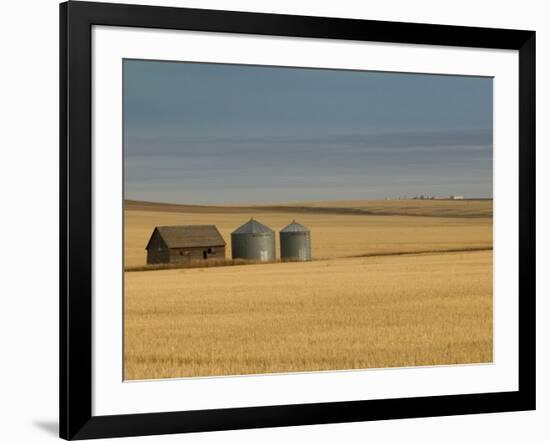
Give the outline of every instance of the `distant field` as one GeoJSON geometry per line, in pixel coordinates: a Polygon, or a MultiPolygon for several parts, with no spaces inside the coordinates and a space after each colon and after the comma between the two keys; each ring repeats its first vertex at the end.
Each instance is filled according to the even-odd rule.
{"type": "Polygon", "coordinates": [[[311,229],[314,262],[252,265],[125,272],[125,379],[137,379],[402,366],[489,362],[492,358],[492,201],[347,201],[240,207],[185,206],[127,201],[125,212],[125,267],[145,265],[145,246],[155,225],[216,224],[227,243],[227,257],[231,256],[230,233],[252,216],[277,231],[294,219],[311,229]],[[418,252],[429,253],[370,257],[351,257],[418,252]]]}
{"type": "Polygon", "coordinates": [[[418,216],[441,217],[457,217],[461,218],[468,217],[492,217],[492,200],[404,200],[360,201],[349,200],[351,201],[330,201],[308,202],[298,202],[287,204],[288,207],[294,207],[356,210],[365,213],[377,215],[401,215],[418,216]]]}
{"type": "Polygon", "coordinates": [[[471,200],[354,200],[293,202],[284,204],[226,205],[217,206],[199,205],[184,205],[135,201],[126,201],[126,208],[130,210],[164,211],[175,212],[223,212],[239,213],[254,212],[259,210],[276,211],[291,211],[298,212],[305,211],[323,214],[331,212],[335,214],[349,214],[402,215],[440,217],[492,217],[493,209],[492,199],[473,199],[471,200]]]}

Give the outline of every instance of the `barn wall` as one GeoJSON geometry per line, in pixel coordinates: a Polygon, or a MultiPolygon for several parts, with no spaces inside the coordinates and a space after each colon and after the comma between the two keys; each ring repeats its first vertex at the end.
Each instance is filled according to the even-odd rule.
{"type": "Polygon", "coordinates": [[[212,253],[207,257],[210,259],[225,259],[225,246],[221,246],[217,247],[211,247],[211,249],[212,253]]]}
{"type": "Polygon", "coordinates": [[[161,238],[159,234],[155,231],[149,243],[147,251],[147,264],[152,264],[169,263],[169,251],[164,242],[161,238]]]}
{"type": "Polygon", "coordinates": [[[203,252],[207,252],[207,259],[225,259],[225,246],[219,247],[207,247],[169,249],[170,259],[170,263],[186,263],[192,260],[204,260],[203,252]],[[208,253],[209,248],[212,252],[208,253]]]}

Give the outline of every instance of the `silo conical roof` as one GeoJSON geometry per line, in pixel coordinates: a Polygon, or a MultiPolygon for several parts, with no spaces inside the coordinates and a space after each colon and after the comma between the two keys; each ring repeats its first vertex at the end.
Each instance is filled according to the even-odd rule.
{"type": "Polygon", "coordinates": [[[261,223],[252,218],[250,220],[235,230],[230,234],[274,234],[273,230],[261,223]]]}
{"type": "Polygon", "coordinates": [[[285,227],[280,231],[281,233],[300,232],[309,232],[309,229],[307,228],[303,225],[293,220],[292,222],[285,227]]]}

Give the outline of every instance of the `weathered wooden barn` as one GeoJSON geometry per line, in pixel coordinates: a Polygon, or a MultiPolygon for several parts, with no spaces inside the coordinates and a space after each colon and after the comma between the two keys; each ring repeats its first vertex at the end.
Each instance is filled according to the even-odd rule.
{"type": "Polygon", "coordinates": [[[146,246],[147,254],[147,264],[172,263],[186,263],[192,260],[217,259],[225,259],[225,247],[226,243],[215,225],[182,225],[180,226],[160,226],[155,228],[146,246]]]}

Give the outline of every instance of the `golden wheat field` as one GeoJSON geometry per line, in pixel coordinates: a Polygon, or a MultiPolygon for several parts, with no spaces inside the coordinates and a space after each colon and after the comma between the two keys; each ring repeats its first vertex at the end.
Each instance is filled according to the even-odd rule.
{"type": "MultiPolygon", "coordinates": [[[[145,247],[154,227],[158,225],[215,224],[226,241],[226,255],[231,256],[230,233],[252,217],[278,231],[294,219],[310,228],[312,237],[312,256],[317,259],[328,259],[369,254],[467,249],[492,248],[492,201],[348,201],[350,207],[376,209],[378,215],[372,215],[342,211],[342,202],[329,202],[320,209],[316,203],[303,204],[299,207],[292,205],[287,206],[217,207],[184,206],[127,202],[125,213],[125,267],[146,264],[145,247]],[[441,212],[449,213],[449,217],[442,217],[441,212]]],[[[275,235],[278,249],[278,234],[275,235]]]]}
{"type": "Polygon", "coordinates": [[[295,218],[311,229],[313,261],[309,262],[125,272],[125,376],[126,380],[196,376],[247,374],[486,362],[492,362],[492,201],[371,201],[360,203],[347,202],[245,207],[201,207],[138,203],[127,203],[125,213],[125,267],[131,267],[145,264],[145,245],[155,225],[216,224],[228,244],[226,254],[231,256],[229,233],[253,216],[276,231],[295,218]],[[379,255],[405,252],[420,253],[405,255],[379,255]],[[363,210],[369,213],[351,213],[348,209],[363,210]]]}

